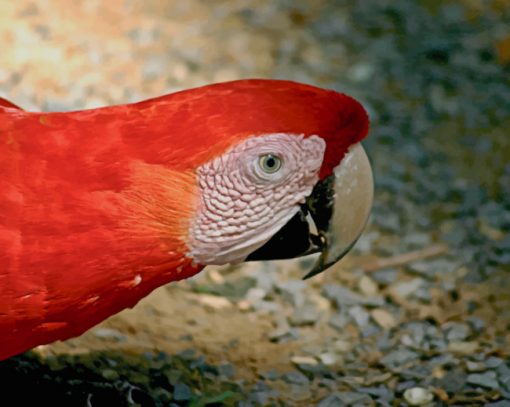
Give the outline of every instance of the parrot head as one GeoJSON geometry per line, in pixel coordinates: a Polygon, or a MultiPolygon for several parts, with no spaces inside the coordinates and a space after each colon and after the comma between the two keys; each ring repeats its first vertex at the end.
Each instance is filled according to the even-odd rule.
{"type": "MultiPolygon", "coordinates": [[[[203,86],[136,103],[75,112],[39,113],[25,112],[10,102],[0,99],[0,130],[12,136],[5,162],[29,158],[38,183],[30,186],[31,179],[26,177],[17,182],[31,194],[38,193],[56,214],[52,225],[54,232],[48,253],[63,253],[62,244],[74,229],[84,235],[82,252],[73,253],[74,258],[95,259],[94,275],[104,263],[124,276],[123,270],[143,269],[144,257],[151,270],[158,263],[178,273],[169,272],[158,283],[184,278],[198,272],[203,266],[298,257],[320,252],[316,265],[306,277],[315,275],[341,259],[355,243],[367,222],[373,198],[373,182],[370,164],[361,144],[368,131],[368,116],[359,102],[344,94],[290,81],[250,79],[203,86]],[[92,231],[99,233],[102,239],[90,238],[92,231]],[[26,138],[29,133],[38,134],[38,138],[26,138]],[[55,202],[66,202],[60,207],[55,207],[55,202]]],[[[55,266],[54,256],[45,258],[50,268],[68,267],[73,264],[55,266]]],[[[20,232],[39,238],[36,228],[20,232]]],[[[43,224],[38,213],[32,215],[35,224],[43,224]]],[[[65,252],[72,253],[75,246],[70,246],[65,252]]]]}
{"type": "MultiPolygon", "coordinates": [[[[174,94],[168,103],[174,103],[172,119],[175,131],[183,135],[170,144],[183,154],[176,163],[172,154],[164,154],[160,159],[168,165],[194,174],[197,187],[189,215],[185,240],[187,255],[198,265],[219,265],[254,260],[271,260],[291,258],[320,253],[315,265],[306,277],[317,274],[341,259],[355,243],[366,223],[372,203],[373,187],[371,166],[360,142],[368,133],[368,117],[361,104],[345,94],[288,81],[266,80],[243,80],[207,86],[174,94]]],[[[141,103],[140,107],[149,109],[156,100],[141,103]]]]}

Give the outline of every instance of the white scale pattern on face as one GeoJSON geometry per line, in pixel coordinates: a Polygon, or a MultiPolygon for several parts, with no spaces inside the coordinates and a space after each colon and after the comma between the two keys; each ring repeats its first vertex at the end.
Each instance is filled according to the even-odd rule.
{"type": "Polygon", "coordinates": [[[317,135],[305,138],[301,135],[279,133],[254,137],[234,147],[221,156],[199,167],[197,173],[200,196],[197,213],[190,229],[188,244],[190,251],[188,255],[196,262],[203,265],[235,263],[240,262],[270,239],[299,210],[299,206],[311,192],[318,179],[318,175],[323,159],[325,148],[325,141],[317,135]],[[279,170],[271,174],[265,173],[258,167],[259,157],[265,154],[273,154],[281,158],[282,164],[279,170]]]}

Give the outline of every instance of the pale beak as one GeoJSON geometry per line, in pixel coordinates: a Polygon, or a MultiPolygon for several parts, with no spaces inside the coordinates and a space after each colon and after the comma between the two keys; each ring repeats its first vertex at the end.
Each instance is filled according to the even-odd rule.
{"type": "MultiPolygon", "coordinates": [[[[312,269],[304,278],[309,278],[325,270],[337,262],[347,254],[359,238],[368,220],[372,205],[374,188],[372,172],[369,160],[362,146],[359,143],[351,147],[349,151],[338,166],[334,170],[328,191],[323,199],[329,201],[323,204],[310,205],[310,212],[322,241],[322,248],[321,253],[312,269]],[[331,212],[330,216],[321,212],[325,205],[331,212]]],[[[312,197],[321,195],[316,193],[312,197]]]]}
{"type": "Polygon", "coordinates": [[[339,261],[355,244],[362,232],[367,222],[372,207],[374,186],[372,172],[369,160],[362,146],[358,143],[352,146],[331,175],[325,179],[317,183],[312,193],[296,215],[276,234],[263,246],[248,256],[247,260],[269,260],[294,258],[320,252],[318,259],[312,269],[304,278],[306,279],[318,274],[339,261]],[[307,214],[311,215],[317,233],[311,232],[307,214]]]}

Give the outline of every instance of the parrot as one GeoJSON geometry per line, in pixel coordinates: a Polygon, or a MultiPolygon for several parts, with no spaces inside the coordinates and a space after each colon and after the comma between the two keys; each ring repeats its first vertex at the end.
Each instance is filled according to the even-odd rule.
{"type": "Polygon", "coordinates": [[[110,316],[133,306],[155,289],[167,283],[191,277],[209,265],[237,264],[247,261],[292,259],[316,253],[315,264],[305,278],[315,275],[337,262],[352,248],[367,223],[373,200],[373,177],[370,163],[361,143],[369,131],[368,113],[357,100],[340,92],[291,81],[271,79],[243,79],[197,87],[138,102],[65,112],[29,112],[6,100],[0,98],[0,332],[0,361],[41,345],[78,336],[110,316]]]}

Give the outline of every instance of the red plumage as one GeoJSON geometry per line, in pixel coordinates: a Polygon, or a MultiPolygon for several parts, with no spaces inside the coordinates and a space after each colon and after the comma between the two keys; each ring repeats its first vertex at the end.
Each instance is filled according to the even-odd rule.
{"type": "Polygon", "coordinates": [[[62,113],[36,113],[23,111],[7,101],[0,100],[0,328],[0,360],[40,344],[77,335],[109,316],[136,303],[155,288],[170,281],[185,278],[201,270],[202,266],[193,264],[187,256],[186,240],[189,224],[194,214],[197,196],[195,169],[245,138],[270,133],[318,134],[326,140],[327,146],[321,177],[328,175],[341,159],[350,145],[362,139],[369,129],[365,111],[356,101],[342,94],[292,82],[263,80],[244,80],[201,87],[133,104],[62,113]]]}

